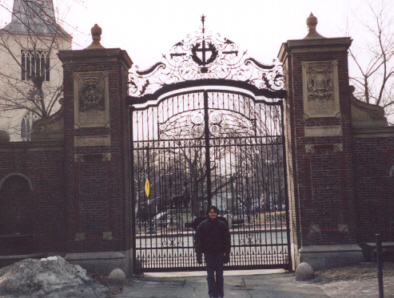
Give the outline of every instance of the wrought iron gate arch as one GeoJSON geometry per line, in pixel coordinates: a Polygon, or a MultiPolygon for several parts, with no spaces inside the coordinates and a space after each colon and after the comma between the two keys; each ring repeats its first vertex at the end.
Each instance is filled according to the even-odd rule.
{"type": "Polygon", "coordinates": [[[201,270],[202,266],[196,263],[193,245],[195,219],[204,216],[209,205],[216,205],[227,222],[232,235],[232,254],[227,269],[276,268],[291,268],[289,253],[289,226],[286,187],[283,115],[283,99],[285,95],[280,64],[265,65],[239,52],[237,46],[230,40],[205,32],[204,23],[201,33],[175,44],[170,54],[147,70],[141,71],[136,68],[130,75],[130,95],[126,103],[130,106],[132,188],[134,244],[134,271],[162,271],[201,270]]]}
{"type": "Polygon", "coordinates": [[[249,89],[229,89],[225,86],[209,86],[201,85],[188,89],[178,89],[163,93],[154,101],[151,96],[145,103],[141,100],[132,106],[133,148],[133,179],[135,183],[134,198],[136,204],[135,227],[135,270],[140,271],[202,270],[201,266],[196,263],[193,248],[193,234],[192,221],[213,201],[221,210],[229,223],[233,237],[232,262],[228,265],[228,269],[273,268],[290,268],[288,234],[283,127],[283,99],[270,100],[257,96],[249,89]],[[230,131],[210,131],[218,122],[209,118],[216,112],[223,113],[233,124],[242,125],[240,132],[221,119],[220,125],[230,131]],[[176,202],[176,198],[182,195],[185,181],[188,182],[190,197],[186,202],[176,202]],[[184,121],[191,119],[190,113],[199,113],[199,119],[188,124],[184,121]],[[150,185],[150,193],[148,198],[145,192],[145,182],[148,177],[150,185]],[[262,115],[277,115],[279,119],[263,119],[262,115]],[[221,96],[219,103],[213,101],[215,96],[221,96]],[[263,114],[256,118],[256,110],[263,114]],[[252,166],[255,171],[246,172],[252,166]],[[247,155],[246,159],[242,160],[241,155],[247,155]],[[196,198],[200,209],[196,209],[196,198]],[[264,197],[264,191],[270,198],[264,197]],[[243,195],[247,198],[236,198],[243,195]],[[191,133],[194,128],[195,134],[191,133]]]}

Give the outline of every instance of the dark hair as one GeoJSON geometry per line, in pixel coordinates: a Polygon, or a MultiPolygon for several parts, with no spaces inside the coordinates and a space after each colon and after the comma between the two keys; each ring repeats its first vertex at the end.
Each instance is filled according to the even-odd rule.
{"type": "Polygon", "coordinates": [[[219,214],[219,211],[217,207],[215,206],[210,206],[207,210],[207,216],[209,216],[209,212],[212,208],[215,212],[215,213],[219,214]]]}

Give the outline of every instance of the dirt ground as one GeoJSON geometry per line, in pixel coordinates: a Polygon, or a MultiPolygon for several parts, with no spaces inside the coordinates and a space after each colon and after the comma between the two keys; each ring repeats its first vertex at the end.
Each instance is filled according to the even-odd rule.
{"type": "MultiPolygon", "coordinates": [[[[363,262],[355,265],[329,269],[321,270],[316,270],[314,279],[310,282],[323,284],[337,281],[358,280],[363,280],[368,279],[377,278],[378,271],[377,267],[377,263],[371,262],[363,262]]],[[[383,268],[383,276],[394,276],[394,262],[385,262],[383,268]]]]}

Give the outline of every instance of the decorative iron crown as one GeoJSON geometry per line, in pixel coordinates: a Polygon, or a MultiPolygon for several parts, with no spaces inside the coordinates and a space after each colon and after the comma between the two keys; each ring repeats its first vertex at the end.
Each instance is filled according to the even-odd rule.
{"type": "Polygon", "coordinates": [[[202,28],[201,32],[195,32],[195,36],[189,35],[183,40],[175,44],[171,49],[169,54],[162,56],[162,61],[155,64],[146,70],[139,70],[138,66],[134,67],[130,73],[130,95],[139,97],[146,94],[153,93],[164,86],[185,81],[201,80],[208,79],[222,79],[245,82],[255,86],[259,89],[265,89],[271,91],[278,91],[283,89],[283,83],[282,66],[275,58],[270,65],[261,63],[253,58],[247,56],[247,51],[240,53],[237,45],[232,41],[226,38],[222,38],[220,34],[206,33],[204,24],[205,20],[204,14],[201,19],[202,21],[202,28]]]}

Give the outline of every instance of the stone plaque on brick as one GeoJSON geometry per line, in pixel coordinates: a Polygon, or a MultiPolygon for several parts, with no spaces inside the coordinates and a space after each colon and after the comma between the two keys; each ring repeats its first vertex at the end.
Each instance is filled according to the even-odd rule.
{"type": "Polygon", "coordinates": [[[338,82],[338,76],[337,61],[333,60],[334,61],[319,61],[315,62],[311,61],[306,62],[302,62],[303,95],[304,113],[304,118],[329,117],[338,117],[340,112],[338,82]]]}
{"type": "Polygon", "coordinates": [[[108,75],[106,71],[102,72],[80,72],[74,74],[74,110],[75,120],[74,125],[76,129],[84,127],[109,127],[109,105],[108,82],[108,75]]]}

